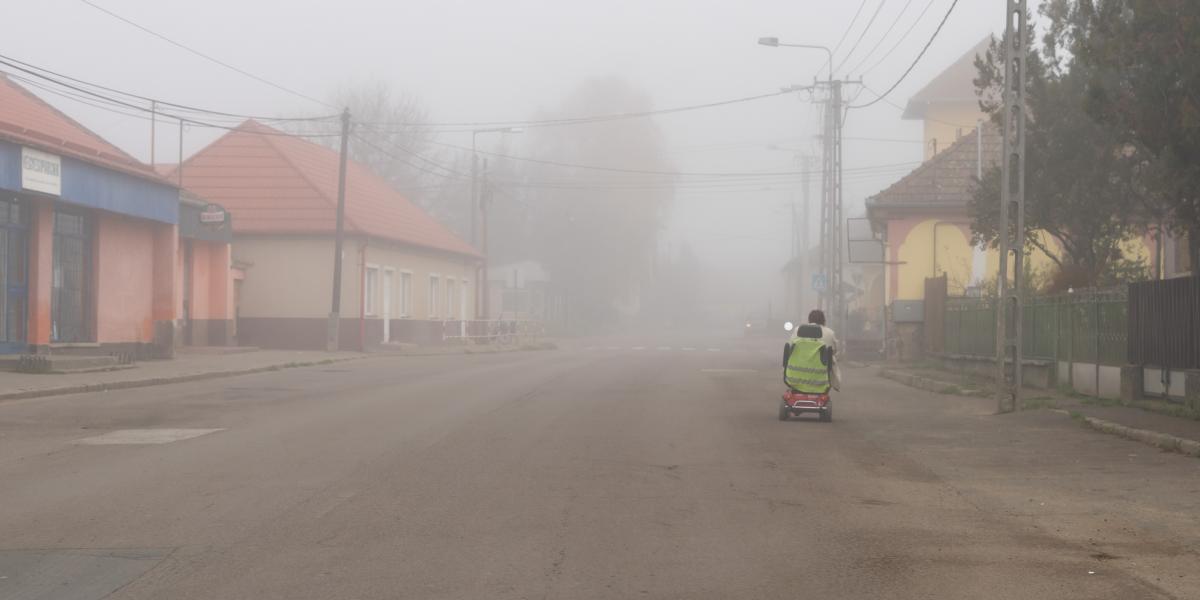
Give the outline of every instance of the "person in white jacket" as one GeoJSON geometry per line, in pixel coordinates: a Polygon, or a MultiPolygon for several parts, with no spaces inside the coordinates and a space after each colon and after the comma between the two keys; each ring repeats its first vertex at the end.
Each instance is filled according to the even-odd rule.
{"type": "MultiPolygon", "coordinates": [[[[826,326],[826,321],[824,311],[817,309],[813,309],[808,316],[808,324],[820,326],[822,334],[822,344],[829,348],[833,361],[831,372],[830,383],[834,390],[840,391],[841,376],[838,364],[838,360],[840,353],[840,346],[836,337],[836,333],[830,328],[826,326]]],[[[795,335],[800,334],[801,328],[797,327],[795,330],[795,335]]]]}

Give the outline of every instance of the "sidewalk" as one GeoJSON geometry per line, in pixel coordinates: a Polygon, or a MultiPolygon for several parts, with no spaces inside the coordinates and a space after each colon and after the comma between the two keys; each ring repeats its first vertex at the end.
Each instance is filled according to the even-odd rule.
{"type": "Polygon", "coordinates": [[[139,362],[131,368],[97,372],[58,374],[32,374],[0,372],[0,400],[5,400],[138,387],[221,377],[350,360],[370,356],[366,354],[347,352],[258,350],[229,354],[200,354],[180,353],[176,359],[139,362]]]}
{"type": "MultiPolygon", "coordinates": [[[[1024,402],[1026,410],[1051,409],[1077,419],[1098,430],[1133,439],[1164,449],[1200,457],[1200,414],[1195,414],[1182,405],[1158,400],[1143,400],[1133,405],[1126,405],[1116,401],[1066,394],[1053,390],[1025,388],[1024,402]]],[[[938,393],[975,396],[991,396],[991,382],[965,377],[959,374],[917,366],[911,367],[890,365],[880,369],[880,375],[910,386],[938,393]]]]}

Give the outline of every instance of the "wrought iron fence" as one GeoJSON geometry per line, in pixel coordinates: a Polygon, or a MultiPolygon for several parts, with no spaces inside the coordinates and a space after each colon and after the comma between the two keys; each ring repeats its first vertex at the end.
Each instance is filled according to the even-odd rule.
{"type": "MultiPolygon", "coordinates": [[[[1023,354],[1026,358],[1052,361],[1096,363],[1117,366],[1127,363],[1128,294],[1126,288],[1082,290],[1067,294],[1032,297],[1025,301],[1022,337],[1023,354]]],[[[989,298],[949,298],[946,303],[944,345],[946,354],[982,357],[995,357],[996,316],[994,299],[989,298]]]]}

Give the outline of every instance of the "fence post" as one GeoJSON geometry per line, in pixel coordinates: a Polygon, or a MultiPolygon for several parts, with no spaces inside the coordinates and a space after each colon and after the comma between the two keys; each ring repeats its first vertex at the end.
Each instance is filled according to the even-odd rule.
{"type": "Polygon", "coordinates": [[[1067,356],[1068,374],[1068,385],[1072,391],[1075,391],[1073,374],[1074,356],[1075,322],[1075,306],[1074,297],[1069,295],[1067,301],[1068,323],[1068,330],[1067,334],[1068,340],[1067,356]]]}

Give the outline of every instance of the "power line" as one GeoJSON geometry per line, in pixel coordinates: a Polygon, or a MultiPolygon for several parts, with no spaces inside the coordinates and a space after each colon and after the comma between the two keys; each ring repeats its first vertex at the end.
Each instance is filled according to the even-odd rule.
{"type": "Polygon", "coordinates": [[[399,144],[394,145],[404,152],[436,168],[446,171],[445,174],[435,172],[429,169],[412,163],[398,157],[390,151],[376,144],[358,133],[353,133],[353,137],[380,152],[395,160],[426,173],[440,177],[459,178],[469,178],[469,175],[456,170],[431,159],[425,157],[418,153],[399,144]]]}
{"type": "MultiPolygon", "coordinates": [[[[838,51],[853,28],[866,5],[869,0],[863,0],[857,10],[849,25],[833,49],[831,54],[835,55],[838,51]]],[[[830,69],[829,78],[833,79],[833,66],[831,63],[829,67],[830,69]]]]}
{"type": "MultiPolygon", "coordinates": [[[[422,123],[368,122],[359,124],[377,127],[402,127],[406,129],[423,128],[522,127],[527,128],[596,123],[608,121],[638,118],[698,110],[742,103],[789,94],[796,90],[788,89],[779,91],[712,102],[661,109],[579,117],[533,120],[487,121],[465,122],[422,123]]],[[[442,132],[444,133],[469,132],[473,129],[462,129],[442,132]]]]}
{"type": "Polygon", "coordinates": [[[901,19],[907,12],[914,0],[907,0],[888,28],[869,51],[858,62],[851,70],[847,72],[848,74],[856,72],[871,58],[899,23],[901,19]]]}
{"type": "Polygon", "coordinates": [[[0,63],[15,68],[23,67],[40,72],[40,76],[51,81],[45,74],[78,84],[148,102],[153,102],[185,111],[234,118],[242,120],[249,119],[264,121],[319,121],[335,119],[340,115],[330,115],[310,117],[270,117],[226,112],[192,106],[150,97],[118,89],[77,78],[8,56],[0,54],[0,63]]]}
{"type": "MultiPolygon", "coordinates": [[[[972,128],[976,126],[975,124],[964,124],[951,122],[927,116],[925,116],[924,120],[935,122],[959,128],[972,128]]],[[[899,110],[904,111],[907,109],[889,99],[883,98],[883,102],[899,110]]],[[[865,90],[869,91],[878,98],[882,98],[881,94],[863,83],[862,86],[865,90]]]]}
{"type": "Polygon", "coordinates": [[[861,105],[850,105],[847,109],[857,109],[869,107],[883,100],[903,82],[916,66],[935,40],[957,5],[959,0],[953,0],[953,1],[934,33],[918,55],[896,82],[881,95],[878,95],[876,99],[861,105]]]}
{"type": "MultiPolygon", "coordinates": [[[[112,107],[121,107],[156,116],[161,115],[173,121],[179,121],[198,126],[232,131],[237,130],[248,134],[264,136],[311,137],[335,137],[339,134],[313,134],[305,136],[296,136],[290,133],[280,132],[249,131],[233,126],[214,123],[183,115],[153,109],[101,94],[95,91],[69,84],[0,59],[0,63],[32,76],[78,93],[76,96],[66,92],[46,90],[64,97],[70,98],[102,110],[126,116],[132,116],[126,112],[112,107]],[[86,103],[78,94],[95,99],[86,103]]],[[[6,76],[18,78],[11,73],[0,70],[6,76]]]]}
{"type": "Polygon", "coordinates": [[[227,63],[174,40],[149,28],[96,4],[90,0],[79,0],[83,3],[112,17],[175,46],[202,58],[264,84],[293,95],[330,108],[337,108],[327,103],[276,83],[227,63]]]}
{"type": "Polygon", "coordinates": [[[869,73],[879,66],[894,54],[899,47],[908,37],[914,30],[937,0],[929,0],[925,7],[905,32],[889,50],[877,61],[870,67],[860,73],[860,76],[869,73]]]}
{"type": "MultiPolygon", "coordinates": [[[[474,150],[480,154],[518,161],[552,166],[609,172],[648,175],[687,177],[727,177],[750,176],[792,176],[802,174],[796,171],[756,173],[752,172],[697,172],[633,169],[599,166],[512,155],[481,150],[474,150]]],[[[467,152],[472,152],[470,148],[444,142],[432,141],[430,143],[467,152]]]]}
{"type": "Polygon", "coordinates": [[[885,0],[880,1],[871,17],[861,33],[859,37],[834,70],[839,72],[842,66],[847,62],[857,49],[867,34],[880,13],[885,3],[885,0]]]}

